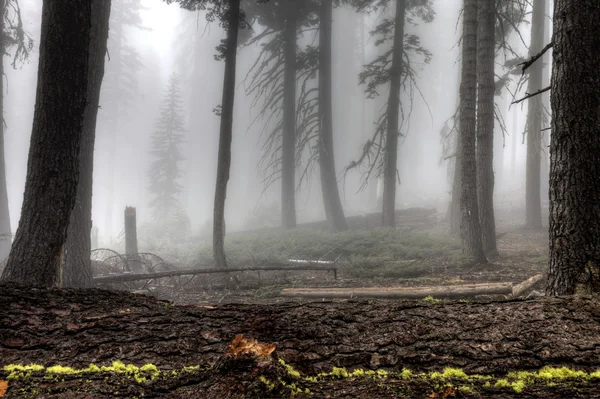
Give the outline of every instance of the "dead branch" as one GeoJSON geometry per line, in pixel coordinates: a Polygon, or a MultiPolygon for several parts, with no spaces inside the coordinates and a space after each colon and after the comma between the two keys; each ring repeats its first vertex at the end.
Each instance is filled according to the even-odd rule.
{"type": "Polygon", "coordinates": [[[305,271],[309,270],[326,271],[332,271],[336,280],[337,278],[337,267],[323,266],[267,266],[263,267],[235,268],[188,269],[152,273],[140,274],[125,274],[106,276],[100,276],[93,279],[94,284],[104,284],[156,279],[179,276],[188,275],[223,273],[236,273],[250,271],[305,271]]]}
{"type": "Polygon", "coordinates": [[[515,285],[513,288],[511,296],[513,297],[517,297],[521,295],[543,279],[544,278],[543,274],[537,274],[520,283],[515,285]]]}
{"type": "Polygon", "coordinates": [[[550,42],[537,54],[531,57],[531,59],[527,61],[520,64],[518,65],[523,65],[522,69],[522,73],[523,73],[534,63],[546,53],[549,49],[553,47],[553,42],[550,42]]]}
{"type": "Polygon", "coordinates": [[[551,86],[549,86],[547,87],[539,90],[531,94],[528,94],[524,97],[518,100],[513,101],[511,104],[517,104],[522,102],[530,98],[534,97],[550,90],[551,90],[551,86]]]}

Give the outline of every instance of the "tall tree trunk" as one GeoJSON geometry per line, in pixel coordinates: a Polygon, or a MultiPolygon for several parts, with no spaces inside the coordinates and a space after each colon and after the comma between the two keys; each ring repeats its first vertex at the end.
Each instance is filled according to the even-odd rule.
{"type": "Polygon", "coordinates": [[[333,134],[332,95],[332,64],[331,60],[332,48],[332,0],[322,0],[320,12],[319,59],[319,111],[320,127],[319,150],[319,161],[322,192],[326,216],[331,231],[342,231],[348,228],[340,198],[335,169],[333,134]]]}
{"type": "Polygon", "coordinates": [[[395,227],[395,206],[396,194],[399,123],[400,93],[401,78],[403,67],[404,39],[404,28],[405,22],[404,17],[406,4],[406,0],[396,0],[395,26],[391,68],[390,71],[390,89],[387,107],[386,143],[384,151],[384,182],[382,212],[382,227],[395,227]]]}
{"type": "Polygon", "coordinates": [[[494,190],[494,165],[493,161],[494,149],[494,127],[495,123],[494,112],[495,77],[494,71],[495,61],[495,19],[496,15],[495,0],[478,0],[477,75],[478,86],[477,97],[477,150],[476,154],[477,160],[477,195],[479,203],[479,216],[481,227],[483,251],[490,256],[498,255],[496,240],[495,221],[493,200],[494,190]]]}
{"type": "MultiPolygon", "coordinates": [[[[551,117],[550,92],[545,92],[542,96],[542,112],[543,116],[542,131],[542,148],[541,171],[540,177],[541,183],[541,199],[542,205],[549,201],[549,166],[550,162],[549,155],[549,146],[551,134],[551,117]]],[[[551,51],[548,51],[543,58],[542,87],[549,87],[551,79],[551,51]]],[[[550,43],[552,39],[550,30],[551,24],[548,19],[552,12],[551,7],[550,0],[545,0],[544,44],[550,43]]]]}
{"type": "MultiPolygon", "coordinates": [[[[526,184],[526,227],[537,229],[542,228],[540,187],[542,150],[541,145],[542,131],[542,96],[536,96],[528,99],[527,134],[526,184]]],[[[532,56],[540,52],[544,46],[545,0],[534,0],[531,30],[531,36],[530,55],[532,56]]],[[[543,62],[535,62],[529,70],[528,93],[534,93],[542,88],[543,68],[543,62]]]]}
{"type": "Polygon", "coordinates": [[[122,51],[124,39],[124,22],[125,15],[123,0],[117,0],[112,3],[113,8],[116,13],[113,13],[112,24],[109,20],[110,35],[115,41],[114,49],[108,49],[109,57],[109,61],[114,67],[115,72],[112,80],[114,93],[110,93],[111,101],[107,101],[107,114],[109,121],[107,128],[108,160],[104,166],[106,181],[106,185],[104,189],[106,199],[104,216],[105,222],[105,227],[104,236],[107,244],[112,247],[113,241],[112,231],[115,202],[115,170],[117,146],[117,139],[120,128],[121,103],[118,99],[121,84],[120,83],[122,71],[122,51]]]}
{"type": "Polygon", "coordinates": [[[454,161],[454,165],[451,200],[449,208],[450,234],[460,234],[460,200],[461,190],[462,162],[461,150],[462,142],[460,132],[456,136],[456,141],[454,161]]]}
{"type": "MultiPolygon", "coordinates": [[[[9,255],[12,240],[10,218],[6,177],[6,168],[4,144],[4,79],[0,79],[0,262],[4,261],[9,255]]],[[[5,21],[4,17],[6,9],[6,0],[0,0],[0,77],[4,77],[4,70],[3,66],[4,56],[6,52],[6,47],[4,34],[5,26],[5,21]]]]}
{"type": "Polygon", "coordinates": [[[556,0],[554,10],[553,67],[551,97],[552,121],[550,187],[550,259],[546,293],[550,295],[566,295],[575,293],[579,283],[587,283],[588,287],[598,291],[600,271],[600,164],[600,57],[600,30],[597,25],[600,18],[600,3],[596,0],[583,0],[576,2],[565,0],[556,0]]]}
{"type": "Polygon", "coordinates": [[[227,186],[230,174],[233,118],[237,48],[240,11],[240,0],[231,0],[227,19],[228,23],[225,56],[225,70],[223,87],[219,142],[217,174],[214,207],[213,232],[213,254],[216,267],[225,268],[227,264],[224,248],[225,228],[225,205],[227,186]]]}
{"type": "Polygon", "coordinates": [[[292,228],[296,227],[295,182],[295,151],[296,129],[296,53],[297,21],[296,0],[288,0],[286,7],[287,16],[284,37],[284,56],[285,60],[284,73],[283,123],[282,144],[282,166],[281,185],[282,195],[281,199],[282,211],[282,228],[292,228]]]}
{"type": "Polygon", "coordinates": [[[483,249],[479,219],[477,192],[476,139],[476,126],[477,62],[477,0],[464,0],[463,24],[462,59],[462,75],[460,91],[460,105],[459,126],[461,138],[461,164],[460,227],[463,254],[477,263],[487,263],[483,249]]]}
{"type": "MultiPolygon", "coordinates": [[[[453,171],[451,191],[451,198],[448,211],[450,227],[450,234],[455,235],[459,235],[460,231],[460,199],[461,187],[460,183],[462,172],[462,165],[461,150],[462,144],[460,130],[457,128],[454,134],[455,146],[455,150],[453,162],[453,171]]],[[[462,78],[462,65],[456,70],[457,74],[457,81],[460,82],[462,78]]],[[[457,90],[456,95],[456,106],[460,107],[460,90],[457,90]]],[[[458,123],[458,119],[459,115],[457,114],[453,120],[453,123],[458,123]]]]}
{"type": "Polygon", "coordinates": [[[88,72],[88,59],[92,13],[92,0],[44,0],[43,5],[36,102],[29,154],[28,166],[21,217],[12,250],[1,279],[25,284],[50,287],[60,284],[62,255],[71,211],[75,203],[79,169],[79,153],[86,103],[88,72]]]}
{"type": "Polygon", "coordinates": [[[93,286],[91,262],[92,199],[94,148],[96,133],[96,123],[102,82],[104,75],[105,57],[107,53],[107,46],[111,0],[92,0],[92,22],[90,35],[87,104],[84,115],[83,128],[79,153],[79,180],[75,205],[72,211],[68,228],[64,259],[64,276],[63,285],[67,287],[87,288],[93,286]]]}

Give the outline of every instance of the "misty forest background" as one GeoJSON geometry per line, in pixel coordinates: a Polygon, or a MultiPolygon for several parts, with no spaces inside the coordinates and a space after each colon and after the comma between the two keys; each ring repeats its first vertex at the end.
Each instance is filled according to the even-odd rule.
{"type": "MultiPolygon", "coordinates": [[[[332,231],[345,229],[333,205],[324,205],[322,180],[328,189],[338,187],[343,217],[383,211],[383,226],[394,226],[384,210],[417,207],[437,209],[452,232],[457,233],[460,170],[456,169],[461,73],[462,1],[423,1],[356,0],[332,3],[331,46],[331,92],[333,151],[320,152],[318,91],[323,74],[319,69],[319,42],[324,36],[320,21],[324,6],[319,2],[243,2],[238,37],[231,165],[225,212],[227,233],[328,219],[332,231]],[[295,114],[286,119],[284,102],[289,100],[290,81],[285,68],[294,68],[295,114]],[[398,142],[397,161],[386,168],[385,139],[395,136],[398,142]],[[404,15],[402,47],[393,46],[397,15],[404,15]],[[335,175],[324,176],[317,163],[330,152],[335,175]],[[395,193],[384,192],[384,177],[391,169],[395,193]],[[291,36],[295,42],[294,66],[285,62],[291,36]],[[292,179],[280,177],[291,170],[283,151],[293,154],[292,179]],[[288,143],[283,132],[296,129],[295,142],[288,143]],[[389,95],[391,83],[401,90],[398,100],[389,95]],[[296,20],[295,32],[285,28],[291,14],[296,20]],[[400,65],[402,72],[395,81],[390,71],[400,65]],[[296,197],[289,205],[290,186],[296,197]],[[403,13],[395,8],[398,3],[406,7],[403,13]],[[388,135],[391,128],[400,135],[388,135]]],[[[225,24],[210,21],[210,10],[191,11],[157,1],[113,0],[110,12],[108,48],[97,119],[93,177],[92,248],[111,248],[123,253],[123,211],[127,205],[137,207],[139,252],[154,252],[177,264],[192,264],[198,257],[198,247],[211,242],[224,67],[225,24]]],[[[497,1],[493,24],[493,95],[493,135],[493,206],[504,211],[504,221],[540,228],[547,218],[548,196],[549,93],[514,105],[510,103],[549,84],[551,66],[548,55],[524,74],[520,64],[539,51],[551,38],[551,1],[497,1]]],[[[27,58],[9,66],[12,59],[5,57],[4,131],[7,198],[1,198],[4,222],[3,235],[16,231],[22,204],[35,100],[42,6],[37,0],[19,0],[20,14],[30,51],[27,58]]],[[[5,239],[0,256],[7,257],[10,243],[5,239]]],[[[15,18],[15,10],[7,10],[7,18],[15,18]]],[[[484,248],[493,256],[496,248],[484,248]]]]}

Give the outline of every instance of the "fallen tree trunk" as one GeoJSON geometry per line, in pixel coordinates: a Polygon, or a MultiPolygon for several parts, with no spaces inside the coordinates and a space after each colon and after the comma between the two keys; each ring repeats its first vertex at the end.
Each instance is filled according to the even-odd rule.
{"type": "Polygon", "coordinates": [[[280,296],[310,298],[357,298],[361,297],[380,298],[415,299],[420,299],[430,296],[436,298],[459,298],[470,297],[480,295],[507,295],[513,293],[513,288],[512,283],[492,283],[488,284],[475,284],[455,286],[435,286],[413,287],[374,287],[352,288],[287,288],[282,290],[280,296]]]}
{"type": "Polygon", "coordinates": [[[315,271],[332,271],[336,280],[337,278],[337,268],[333,267],[315,266],[300,266],[290,267],[283,266],[279,267],[260,267],[238,268],[231,268],[223,269],[219,268],[203,269],[185,269],[152,273],[140,274],[124,274],[108,276],[100,276],[93,279],[94,284],[104,284],[125,282],[156,279],[188,275],[209,274],[218,273],[247,272],[248,271],[305,271],[310,270],[315,271]]]}
{"type": "Polygon", "coordinates": [[[537,274],[518,284],[516,284],[513,288],[513,290],[511,296],[513,297],[517,297],[521,295],[532,287],[539,282],[544,279],[544,275],[542,274],[537,274]]]}

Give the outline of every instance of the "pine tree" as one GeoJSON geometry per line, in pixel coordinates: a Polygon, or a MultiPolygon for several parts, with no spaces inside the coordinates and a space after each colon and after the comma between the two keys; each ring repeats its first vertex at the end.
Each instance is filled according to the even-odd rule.
{"type": "Polygon", "coordinates": [[[160,224],[169,222],[179,211],[180,206],[178,196],[182,190],[180,180],[183,174],[180,163],[184,160],[181,153],[181,146],[184,141],[185,126],[183,106],[180,93],[178,78],[173,73],[169,81],[155,132],[152,137],[152,145],[151,154],[154,158],[148,173],[150,184],[149,190],[152,197],[150,205],[153,209],[154,220],[160,224]]]}
{"type": "Polygon", "coordinates": [[[600,18],[600,3],[596,0],[575,1],[557,0],[554,4],[551,93],[552,119],[550,189],[550,215],[549,219],[550,243],[550,258],[546,291],[546,295],[557,295],[586,294],[600,291],[599,273],[600,267],[599,251],[600,233],[600,192],[597,188],[600,184],[600,127],[598,120],[600,105],[600,54],[597,50],[600,46],[600,33],[597,22],[600,18]]]}
{"type": "Polygon", "coordinates": [[[21,217],[2,280],[35,286],[52,287],[60,284],[63,247],[67,237],[67,228],[71,212],[75,204],[79,171],[79,150],[86,106],[92,6],[91,1],[76,2],[64,0],[44,0],[43,5],[36,100],[27,172],[21,217]]]}

